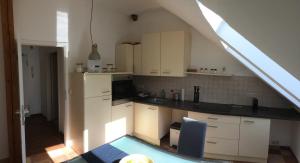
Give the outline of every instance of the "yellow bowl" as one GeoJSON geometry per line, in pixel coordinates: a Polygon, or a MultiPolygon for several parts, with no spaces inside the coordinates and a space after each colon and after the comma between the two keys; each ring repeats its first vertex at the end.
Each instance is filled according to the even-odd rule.
{"type": "Polygon", "coordinates": [[[123,158],[120,162],[121,163],[153,163],[153,161],[151,159],[144,155],[140,154],[131,154],[133,155],[129,155],[123,158]]]}

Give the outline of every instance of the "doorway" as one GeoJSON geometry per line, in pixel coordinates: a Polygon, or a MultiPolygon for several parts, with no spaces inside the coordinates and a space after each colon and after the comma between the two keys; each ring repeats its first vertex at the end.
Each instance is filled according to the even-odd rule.
{"type": "Polygon", "coordinates": [[[50,148],[53,149],[64,147],[64,141],[63,128],[59,127],[64,125],[63,115],[60,115],[62,108],[59,101],[63,101],[59,88],[63,87],[60,83],[64,83],[60,77],[63,70],[63,61],[64,57],[59,55],[59,51],[63,49],[57,47],[35,46],[27,45],[22,45],[22,69],[23,77],[24,99],[24,107],[26,111],[25,122],[26,155],[28,162],[41,162],[52,159],[48,153],[50,148]]]}

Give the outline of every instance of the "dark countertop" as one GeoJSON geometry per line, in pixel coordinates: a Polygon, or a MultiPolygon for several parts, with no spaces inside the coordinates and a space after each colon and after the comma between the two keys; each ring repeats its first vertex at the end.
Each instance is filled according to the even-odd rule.
{"type": "Polygon", "coordinates": [[[174,101],[169,99],[149,98],[133,98],[134,103],[135,102],[153,105],[160,106],[168,107],[170,108],[188,111],[216,114],[224,115],[241,116],[250,117],[263,118],[272,119],[291,120],[300,121],[300,113],[294,109],[282,108],[259,107],[257,112],[253,112],[252,107],[250,106],[237,105],[227,104],[207,103],[205,102],[196,103],[189,101],[174,101]]]}

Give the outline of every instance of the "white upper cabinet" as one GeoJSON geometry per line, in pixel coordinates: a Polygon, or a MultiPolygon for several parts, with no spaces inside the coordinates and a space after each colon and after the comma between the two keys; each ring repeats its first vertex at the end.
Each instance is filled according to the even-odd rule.
{"type": "Polygon", "coordinates": [[[117,46],[116,51],[116,57],[115,61],[116,67],[118,72],[133,72],[133,57],[134,59],[133,52],[133,45],[129,44],[121,44],[117,46]]]}
{"type": "Polygon", "coordinates": [[[143,75],[154,76],[160,76],[160,52],[161,50],[160,33],[147,33],[149,34],[144,34],[142,38],[142,73],[143,75]]]}
{"type": "Polygon", "coordinates": [[[164,76],[183,76],[185,75],[185,71],[187,67],[188,62],[187,64],[189,50],[188,46],[188,35],[183,31],[173,31],[169,32],[162,32],[161,35],[161,75],[164,76]]]}
{"type": "Polygon", "coordinates": [[[134,58],[133,71],[134,75],[142,75],[142,48],[141,44],[136,44],[138,45],[134,45],[133,48],[133,54],[134,58]]]}
{"type": "Polygon", "coordinates": [[[190,37],[186,32],[182,31],[169,31],[171,32],[153,33],[144,34],[142,40],[142,75],[159,76],[172,76],[176,77],[185,76],[185,71],[187,67],[189,61],[190,51],[190,45],[189,47],[190,37]]]}

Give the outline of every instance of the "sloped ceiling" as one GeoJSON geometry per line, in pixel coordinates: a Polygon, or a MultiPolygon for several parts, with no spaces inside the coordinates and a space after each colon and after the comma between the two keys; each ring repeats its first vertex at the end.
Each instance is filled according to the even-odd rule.
{"type": "Polygon", "coordinates": [[[210,40],[217,44],[217,45],[221,47],[220,41],[218,39],[216,35],[204,17],[199,8],[195,0],[157,0],[158,3],[164,8],[175,15],[182,19],[189,24],[194,28],[197,30],[210,40]]]}

